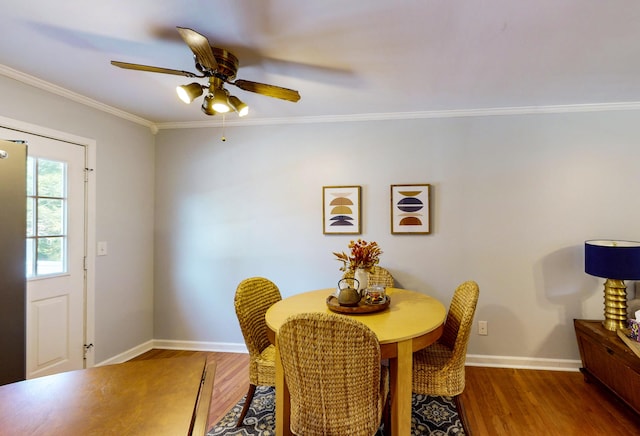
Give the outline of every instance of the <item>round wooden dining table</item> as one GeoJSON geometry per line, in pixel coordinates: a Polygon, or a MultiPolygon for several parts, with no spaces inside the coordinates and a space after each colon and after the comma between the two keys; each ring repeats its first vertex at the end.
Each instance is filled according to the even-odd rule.
{"type": "MultiPolygon", "coordinates": [[[[447,311],[443,304],[436,299],[420,292],[396,288],[387,288],[386,292],[390,299],[389,307],[379,312],[352,314],[342,314],[360,320],[376,334],[381,347],[381,359],[389,359],[391,406],[391,434],[395,436],[400,435],[409,435],[411,430],[412,369],[412,353],[428,346],[434,342],[441,336],[447,311]]],[[[277,436],[290,435],[290,400],[277,345],[277,333],[280,327],[289,316],[301,313],[319,312],[328,313],[332,312],[327,303],[327,298],[334,293],[336,289],[322,289],[294,295],[281,300],[270,307],[266,313],[266,322],[272,343],[276,344],[276,432],[277,436]]]]}

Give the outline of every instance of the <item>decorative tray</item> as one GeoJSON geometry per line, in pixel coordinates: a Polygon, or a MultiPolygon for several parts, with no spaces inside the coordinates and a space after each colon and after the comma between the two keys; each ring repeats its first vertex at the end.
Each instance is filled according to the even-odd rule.
{"type": "Polygon", "coordinates": [[[625,328],[623,329],[618,329],[617,334],[630,349],[640,358],[640,342],[637,342],[630,338],[629,334],[631,329],[625,328]]]}
{"type": "Polygon", "coordinates": [[[365,298],[361,299],[357,306],[344,306],[339,304],[337,299],[334,295],[330,295],[326,300],[326,304],[331,311],[346,314],[357,314],[372,313],[382,311],[388,308],[390,304],[390,300],[389,296],[386,296],[386,300],[382,303],[376,304],[370,304],[366,303],[365,298]]]}

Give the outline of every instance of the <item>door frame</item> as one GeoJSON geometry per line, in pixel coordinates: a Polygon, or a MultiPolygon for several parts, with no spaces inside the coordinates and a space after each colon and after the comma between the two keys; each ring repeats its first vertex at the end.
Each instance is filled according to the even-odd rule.
{"type": "MultiPolygon", "coordinates": [[[[84,322],[84,344],[95,344],[95,268],[96,244],[96,141],[91,139],[8,118],[0,116],[0,127],[21,131],[31,134],[84,146],[86,151],[85,156],[85,179],[86,183],[85,188],[85,267],[84,322]]],[[[95,366],[95,347],[88,347],[85,353],[85,367],[89,368],[95,366]]]]}

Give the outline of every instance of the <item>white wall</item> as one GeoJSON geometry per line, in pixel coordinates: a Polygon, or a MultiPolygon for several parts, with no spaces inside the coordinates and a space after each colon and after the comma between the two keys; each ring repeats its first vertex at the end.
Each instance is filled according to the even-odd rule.
{"type": "Polygon", "coordinates": [[[251,275],[272,278],[285,296],[312,289],[334,286],[341,274],[331,252],[345,249],[352,236],[322,235],[322,185],[361,185],[363,189],[363,239],[378,241],[384,252],[381,263],[391,271],[402,286],[436,296],[447,304],[456,286],[464,280],[475,279],[482,289],[475,320],[489,321],[489,336],[472,335],[469,354],[559,359],[579,359],[572,318],[602,318],[602,281],[583,273],[583,241],[592,238],[640,239],[640,206],[634,200],[640,193],[640,174],[636,165],[640,160],[638,111],[601,112],[473,117],[241,127],[225,127],[226,142],[220,141],[221,129],[190,129],[160,130],[156,143],[156,210],[155,339],[243,343],[233,307],[233,296],[238,282],[251,275]],[[402,183],[432,183],[433,234],[424,236],[390,235],[389,185],[402,183]]]}
{"type": "Polygon", "coordinates": [[[153,339],[153,261],[154,155],[154,137],[148,128],[0,75],[0,116],[62,132],[96,140],[96,172],[97,209],[96,240],[108,242],[109,254],[96,260],[95,313],[95,362],[103,361],[153,339]]]}
{"type": "Polygon", "coordinates": [[[448,303],[456,284],[471,278],[479,282],[482,292],[475,319],[489,320],[489,337],[472,336],[468,352],[480,355],[578,359],[572,318],[602,318],[602,280],[583,274],[583,240],[593,238],[640,239],[636,199],[640,185],[636,166],[640,156],[638,111],[627,111],[324,123],[225,128],[226,142],[220,142],[221,129],[190,129],[162,130],[155,138],[147,128],[0,75],[0,116],[92,139],[97,141],[97,240],[109,242],[109,256],[96,258],[96,363],[113,357],[153,339],[221,343],[243,343],[232,305],[236,284],[245,277],[260,275],[274,279],[285,295],[334,285],[341,274],[331,252],[346,249],[350,236],[322,235],[321,189],[326,185],[361,185],[363,189],[363,238],[378,241],[384,250],[382,264],[390,269],[402,286],[431,294],[448,303]],[[389,184],[430,182],[433,186],[433,234],[424,236],[391,235],[389,229],[389,184]]]}

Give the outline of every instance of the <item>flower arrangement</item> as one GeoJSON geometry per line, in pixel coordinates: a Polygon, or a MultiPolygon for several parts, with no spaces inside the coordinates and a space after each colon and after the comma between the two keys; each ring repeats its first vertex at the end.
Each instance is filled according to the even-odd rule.
{"type": "Polygon", "coordinates": [[[334,252],[333,253],[339,261],[343,262],[343,265],[340,269],[340,271],[354,271],[358,268],[362,268],[370,272],[373,267],[379,263],[379,257],[383,253],[376,242],[367,242],[359,238],[357,241],[350,241],[348,248],[350,249],[350,255],[348,255],[343,252],[340,253],[334,252]]]}

